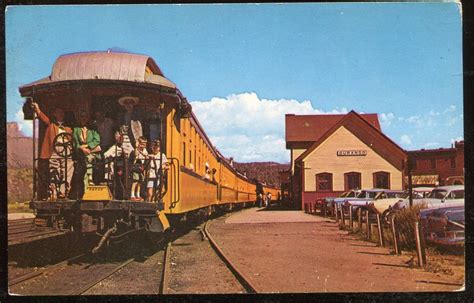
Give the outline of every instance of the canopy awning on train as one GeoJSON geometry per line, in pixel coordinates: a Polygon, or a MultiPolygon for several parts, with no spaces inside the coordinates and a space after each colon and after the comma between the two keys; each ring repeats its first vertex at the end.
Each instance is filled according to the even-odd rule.
{"type": "Polygon", "coordinates": [[[176,92],[177,88],[175,84],[165,77],[158,66],[151,57],[143,55],[127,53],[107,52],[82,52],[70,54],[60,56],[55,62],[50,76],[38,80],[20,87],[19,89],[22,96],[30,96],[35,89],[39,89],[53,85],[67,84],[90,81],[103,82],[134,83],[139,84],[141,83],[155,85],[171,91],[176,92]]]}

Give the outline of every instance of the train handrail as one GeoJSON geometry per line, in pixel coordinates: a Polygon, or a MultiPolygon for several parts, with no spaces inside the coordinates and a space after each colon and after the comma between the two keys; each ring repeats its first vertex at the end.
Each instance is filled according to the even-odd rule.
{"type": "Polygon", "coordinates": [[[173,179],[172,182],[173,186],[171,191],[171,200],[170,209],[175,207],[178,202],[180,202],[180,188],[179,184],[180,176],[180,172],[179,168],[180,166],[179,159],[174,157],[169,158],[170,162],[170,166],[172,170],[173,179]],[[178,164],[175,164],[175,160],[176,162],[178,164]]]}

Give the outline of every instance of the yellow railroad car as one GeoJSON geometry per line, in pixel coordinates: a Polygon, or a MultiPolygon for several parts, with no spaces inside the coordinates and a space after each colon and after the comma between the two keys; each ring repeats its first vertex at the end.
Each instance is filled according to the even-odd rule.
{"type": "Polygon", "coordinates": [[[26,99],[23,108],[25,119],[34,120],[34,150],[32,154],[34,165],[34,194],[30,206],[40,218],[46,219],[49,225],[59,228],[70,229],[80,233],[96,233],[104,239],[115,237],[139,230],[162,233],[175,220],[187,215],[235,205],[249,205],[255,203],[257,191],[270,192],[276,200],[278,189],[259,185],[234,169],[231,161],[222,156],[210,141],[187,100],[173,82],[166,78],[157,64],[150,56],[106,51],[74,53],[60,56],[53,65],[51,74],[40,80],[19,87],[20,95],[26,99]],[[161,151],[167,156],[168,164],[151,159],[150,155],[143,156],[143,160],[131,162],[129,155],[143,155],[140,136],[148,139],[148,144],[155,139],[159,139],[161,151]],[[94,130],[100,134],[101,151],[93,154],[97,157],[91,160],[83,154],[75,141],[83,140],[81,147],[90,144],[88,132],[94,130]],[[93,178],[80,185],[85,176],[89,176],[89,171],[93,171],[93,178]],[[76,139],[81,129],[87,129],[83,139],[76,139]],[[58,110],[63,112],[63,121],[54,121],[58,116],[58,110]],[[110,121],[109,130],[105,125],[104,115],[110,121]],[[72,166],[73,178],[68,176],[72,166]],[[155,172],[154,177],[149,173],[152,168],[155,172]],[[89,120],[87,125],[80,121],[89,120]],[[144,184],[137,189],[137,183],[144,184]]]}

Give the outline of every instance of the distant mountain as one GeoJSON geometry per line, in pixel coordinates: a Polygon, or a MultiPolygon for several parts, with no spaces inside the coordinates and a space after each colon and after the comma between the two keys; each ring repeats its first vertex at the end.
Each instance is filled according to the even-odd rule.
{"type": "Polygon", "coordinates": [[[7,168],[32,168],[33,164],[32,162],[33,154],[32,156],[33,148],[33,141],[32,137],[28,137],[23,134],[20,129],[16,122],[7,122],[7,168]]]}
{"type": "Polygon", "coordinates": [[[249,179],[257,179],[258,181],[267,183],[267,184],[279,187],[280,185],[279,175],[278,172],[281,171],[288,170],[291,164],[282,164],[275,162],[258,162],[242,163],[234,162],[233,164],[236,169],[242,173],[246,174],[249,179]]]}

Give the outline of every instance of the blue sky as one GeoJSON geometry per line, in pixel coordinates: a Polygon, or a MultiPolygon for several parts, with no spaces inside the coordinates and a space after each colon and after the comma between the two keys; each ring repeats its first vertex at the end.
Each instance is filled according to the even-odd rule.
{"type": "Polygon", "coordinates": [[[29,124],[23,122],[18,112],[23,101],[18,92],[18,86],[34,81],[50,74],[55,59],[62,54],[81,51],[116,49],[152,56],[168,78],[175,82],[192,104],[198,118],[213,142],[227,156],[232,156],[239,161],[288,161],[289,155],[284,146],[284,113],[342,113],[352,110],[378,113],[384,132],[405,149],[448,147],[454,140],[463,138],[462,51],[461,11],[455,3],[339,4],[326,4],[295,4],[175,5],[81,6],[33,6],[9,7],[6,15],[7,121],[21,121],[25,133],[31,133],[29,124]]]}

